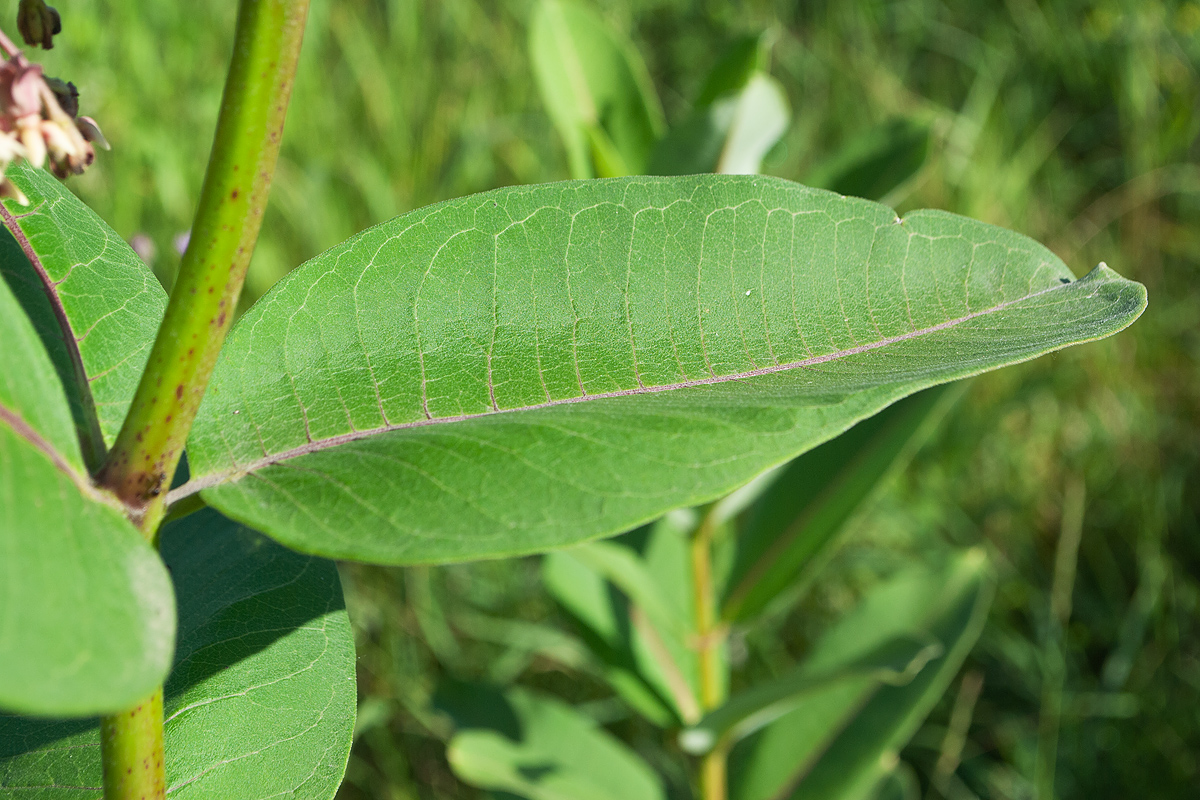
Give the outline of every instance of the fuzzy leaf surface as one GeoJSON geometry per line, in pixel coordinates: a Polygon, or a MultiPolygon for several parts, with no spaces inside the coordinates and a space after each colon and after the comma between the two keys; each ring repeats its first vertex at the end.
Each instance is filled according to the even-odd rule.
{"type": "Polygon", "coordinates": [[[0,474],[0,709],[28,714],[65,716],[116,711],[134,704],[160,683],[170,666],[174,629],[174,604],[169,579],[160,560],[113,502],[94,489],[86,472],[69,407],[54,368],[34,328],[5,282],[0,281],[0,474]]]}
{"type": "Polygon", "coordinates": [[[914,391],[1112,334],[1134,321],[1145,306],[1145,289],[1101,266],[1080,281],[1047,249],[1018,234],[943,212],[918,210],[900,221],[888,207],[763,176],[692,176],[598,180],[502,189],[421,209],[366,231],[292,272],[239,321],[229,337],[188,443],[193,480],[170,497],[172,501],[201,490],[207,503],[298,550],[380,563],[440,562],[536,552],[630,529],[672,508],[706,502],[820,443],[914,391]]]}
{"type": "Polygon", "coordinates": [[[0,276],[8,283],[37,330],[66,391],[87,462],[93,467],[100,460],[97,452],[116,438],[143,369],[166,306],[167,295],[153,274],[122,238],[57,180],[44,171],[14,164],[5,174],[31,199],[28,208],[6,199],[0,212],[7,233],[0,233],[0,276]]]}
{"type": "MultiPolygon", "coordinates": [[[[335,566],[331,562],[297,554],[206,509],[169,526],[162,534],[162,556],[173,572],[181,613],[176,663],[164,690],[167,797],[262,800],[271,797],[333,798],[344,772],[352,737],[356,696],[352,635],[335,566]]],[[[95,800],[102,796],[98,725],[95,720],[49,721],[0,716],[0,797],[44,797],[56,800],[95,800]]]]}

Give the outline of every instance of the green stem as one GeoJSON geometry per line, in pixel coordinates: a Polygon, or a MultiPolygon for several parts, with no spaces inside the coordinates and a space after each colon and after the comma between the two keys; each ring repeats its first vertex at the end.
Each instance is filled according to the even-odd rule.
{"type": "MultiPolygon", "coordinates": [[[[278,153],[308,10],[309,0],[240,0],[233,54],[225,86],[214,142],[189,242],[158,334],[126,419],[100,473],[98,483],[114,491],[131,510],[130,517],[150,542],[155,543],[165,509],[165,496],[233,316],[261,224],[278,153]]],[[[102,755],[106,800],[164,798],[162,688],[136,708],[102,719],[102,755]]]]}
{"type": "Polygon", "coordinates": [[[241,0],[233,52],[212,151],[189,243],[157,337],[129,413],[102,470],[99,483],[113,490],[135,513],[135,521],[148,539],[153,539],[164,511],[165,491],[171,481],[217,357],[230,325],[261,224],[278,152],[308,9],[308,0],[241,0]]]}
{"type": "Polygon", "coordinates": [[[104,797],[108,800],[123,800],[165,798],[165,786],[163,738],[163,695],[161,688],[132,710],[102,719],[101,731],[104,797]]]}
{"type": "MultiPolygon", "coordinates": [[[[712,572],[711,555],[714,523],[712,506],[706,512],[692,537],[691,548],[694,611],[696,623],[701,702],[702,710],[707,711],[719,705],[723,700],[722,661],[720,653],[724,638],[723,630],[717,624],[715,595],[712,572]]],[[[703,757],[700,767],[699,780],[702,800],[725,800],[727,795],[727,748],[720,744],[703,757]]]]}

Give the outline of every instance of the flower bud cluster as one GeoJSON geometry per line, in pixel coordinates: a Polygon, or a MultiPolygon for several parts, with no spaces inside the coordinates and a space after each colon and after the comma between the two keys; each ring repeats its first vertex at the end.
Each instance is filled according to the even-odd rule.
{"type": "Polygon", "coordinates": [[[18,12],[18,28],[26,44],[33,46],[40,46],[47,50],[53,48],[53,37],[62,31],[61,17],[54,7],[45,5],[44,0],[20,0],[18,12]]]}
{"type": "Polygon", "coordinates": [[[54,173],[61,178],[81,172],[94,161],[93,141],[108,150],[108,145],[93,119],[78,116],[78,95],[73,84],[45,78],[39,65],[32,64],[18,52],[0,65],[0,196],[14,197],[23,203],[27,202],[17,187],[4,177],[4,172],[13,160],[22,157],[36,167],[42,167],[48,160],[54,173]]]}

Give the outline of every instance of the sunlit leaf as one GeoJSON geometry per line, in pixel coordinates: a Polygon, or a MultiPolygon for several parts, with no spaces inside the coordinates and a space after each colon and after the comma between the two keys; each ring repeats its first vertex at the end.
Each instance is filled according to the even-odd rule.
{"type": "Polygon", "coordinates": [[[534,552],[628,530],[671,509],[714,499],[917,390],[1111,334],[1132,322],[1145,306],[1144,289],[1101,266],[1079,281],[1051,252],[1021,235],[938,211],[914,212],[901,221],[886,207],[764,177],[698,176],[679,178],[628,178],[503,189],[429,207],[371,229],[296,269],[246,314],[230,334],[189,440],[192,481],[171,494],[174,501],[200,490],[208,503],[295,548],[324,555],[388,563],[446,561],[534,552]]]}
{"type": "MultiPolygon", "coordinates": [[[[181,611],[177,661],[165,688],[165,738],[167,797],[260,800],[273,797],[333,798],[345,769],[354,724],[355,684],[353,639],[333,563],[296,554],[210,511],[201,511],[165,529],[162,539],[162,556],[171,568],[181,611]]],[[[34,788],[54,791],[55,798],[100,798],[99,730],[95,720],[56,722],[0,716],[0,796],[32,797],[34,788]]]]}

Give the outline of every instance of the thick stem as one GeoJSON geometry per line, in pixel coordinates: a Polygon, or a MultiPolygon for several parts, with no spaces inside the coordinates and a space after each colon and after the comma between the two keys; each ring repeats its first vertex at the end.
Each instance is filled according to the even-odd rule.
{"type": "MultiPolygon", "coordinates": [[[[713,582],[711,558],[714,518],[710,507],[692,536],[691,549],[694,611],[696,623],[701,702],[704,712],[714,708],[723,701],[722,660],[720,655],[725,633],[717,625],[715,592],[713,582]]],[[[704,756],[700,766],[699,779],[702,800],[725,800],[727,793],[727,748],[721,743],[704,756]]]]}
{"type": "Polygon", "coordinates": [[[147,538],[153,539],[164,510],[164,497],[230,324],[259,231],[278,152],[308,9],[308,0],[240,0],[234,49],[210,159],[188,246],[157,337],[127,417],[99,478],[136,512],[136,522],[147,538]]]}
{"type": "Polygon", "coordinates": [[[165,784],[163,738],[163,695],[161,688],[132,710],[102,719],[101,730],[104,800],[152,800],[165,798],[165,784]]]}
{"type": "MultiPolygon", "coordinates": [[[[131,517],[148,540],[155,542],[164,511],[165,490],[174,475],[186,439],[230,325],[262,221],[280,143],[309,5],[308,0],[240,0],[234,49],[207,171],[188,246],[155,342],[125,422],[99,476],[100,484],[113,490],[132,510],[131,517]]],[[[164,798],[162,689],[134,709],[102,719],[102,755],[106,800],[164,798]]]]}

